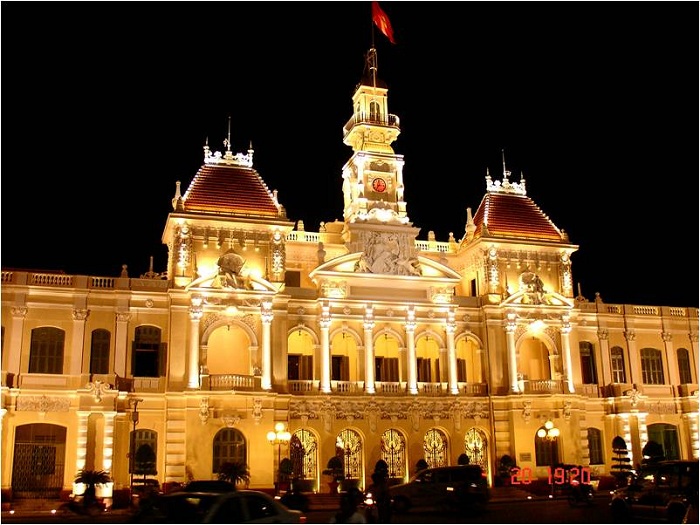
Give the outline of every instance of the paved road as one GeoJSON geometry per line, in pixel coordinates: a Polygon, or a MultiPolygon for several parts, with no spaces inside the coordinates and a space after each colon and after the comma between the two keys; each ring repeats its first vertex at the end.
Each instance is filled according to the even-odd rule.
{"type": "MultiPolygon", "coordinates": [[[[465,513],[459,514],[430,511],[412,512],[398,515],[394,514],[391,522],[395,524],[406,523],[438,523],[445,524],[450,523],[507,524],[533,523],[554,524],[603,524],[611,522],[607,498],[596,498],[593,506],[581,506],[573,508],[564,500],[539,500],[516,502],[501,502],[490,504],[482,513],[465,513]]],[[[315,511],[307,514],[307,523],[327,523],[335,511],[315,511]]]]}
{"type": "MultiPolygon", "coordinates": [[[[573,508],[564,500],[501,501],[491,502],[482,513],[450,513],[430,511],[414,511],[393,516],[392,524],[434,523],[517,524],[533,523],[550,524],[602,524],[611,522],[608,506],[609,499],[605,497],[597,497],[593,506],[581,506],[573,508]]],[[[106,523],[129,523],[129,515],[122,512],[107,512],[96,517],[81,516],[73,514],[52,515],[46,512],[20,516],[2,512],[2,524],[29,523],[88,523],[93,524],[106,523]]],[[[328,523],[335,510],[328,509],[307,512],[307,523],[313,524],[328,523]]],[[[647,520],[649,524],[663,522],[647,520]]]]}

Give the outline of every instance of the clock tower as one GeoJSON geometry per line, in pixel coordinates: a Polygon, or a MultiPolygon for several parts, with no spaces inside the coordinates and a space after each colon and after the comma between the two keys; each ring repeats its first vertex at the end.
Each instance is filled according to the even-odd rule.
{"type": "Polygon", "coordinates": [[[345,224],[344,239],[350,252],[364,252],[359,270],[375,273],[420,274],[415,257],[415,239],[419,231],[410,223],[404,198],[403,155],[396,154],[391,145],[400,134],[399,117],[388,112],[388,87],[377,76],[377,50],[373,48],[367,53],[364,74],[352,98],[353,114],[343,129],[343,142],[353,148],[353,154],[343,168],[344,220],[345,224]],[[371,253],[375,250],[382,253],[393,252],[395,257],[374,261],[371,253]],[[413,261],[413,264],[386,264],[387,260],[413,261]]]}

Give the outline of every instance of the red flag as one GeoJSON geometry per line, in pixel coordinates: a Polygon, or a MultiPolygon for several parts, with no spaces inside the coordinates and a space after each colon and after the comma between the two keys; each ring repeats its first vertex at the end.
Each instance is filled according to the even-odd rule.
{"type": "Polygon", "coordinates": [[[377,1],[372,1],[372,18],[374,23],[379,29],[389,40],[393,44],[397,43],[394,41],[393,30],[389,18],[386,13],[382,10],[377,1]]]}

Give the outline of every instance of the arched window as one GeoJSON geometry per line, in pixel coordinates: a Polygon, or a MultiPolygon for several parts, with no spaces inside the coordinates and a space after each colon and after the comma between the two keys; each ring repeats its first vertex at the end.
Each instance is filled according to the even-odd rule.
{"type": "Polygon", "coordinates": [[[63,374],[64,344],[65,332],[61,329],[50,327],[42,327],[31,330],[31,337],[29,366],[28,373],[63,374]]]}
{"type": "Polygon", "coordinates": [[[388,464],[389,474],[389,478],[404,478],[406,469],[406,440],[402,433],[395,429],[388,429],[382,434],[381,441],[381,458],[388,464]]]}
{"type": "Polygon", "coordinates": [[[471,428],[465,435],[465,451],[469,458],[471,464],[477,464],[481,466],[484,472],[488,472],[487,438],[484,432],[476,428],[471,428]]]}
{"type": "Polygon", "coordinates": [[[579,347],[581,363],[582,383],[585,384],[597,384],[597,372],[593,345],[589,342],[584,341],[579,343],[579,347]]]}
{"type": "Polygon", "coordinates": [[[362,453],[363,453],[361,436],[355,431],[350,429],[345,429],[341,431],[336,440],[337,454],[341,452],[344,459],[344,471],[345,479],[360,479],[363,474],[361,467],[363,463],[362,453]]]}
{"type": "Polygon", "coordinates": [[[661,351],[653,348],[643,348],[641,352],[642,380],[644,384],[664,384],[664,377],[662,357],[661,351]]]}
{"type": "Polygon", "coordinates": [[[159,377],[161,366],[164,365],[164,344],[161,344],[161,331],[158,327],[150,326],[138,326],[135,331],[135,339],[133,343],[132,362],[132,372],[134,377],[159,377]]]}
{"type": "Polygon", "coordinates": [[[693,384],[690,362],[689,353],[687,349],[683,348],[679,348],[677,351],[677,357],[679,372],[680,384],[693,384]]]}
{"type": "Polygon", "coordinates": [[[432,428],[427,431],[424,437],[423,446],[425,454],[425,459],[429,467],[436,467],[447,466],[447,439],[445,434],[439,429],[432,428]]]}
{"type": "Polygon", "coordinates": [[[611,359],[612,381],[614,383],[626,383],[625,362],[623,348],[616,346],[611,348],[611,359]]]}
{"type": "Polygon", "coordinates": [[[381,114],[380,113],[380,106],[378,102],[373,100],[374,101],[371,101],[369,105],[370,113],[370,120],[374,122],[378,122],[380,119],[381,114]]]}
{"type": "MultiPolygon", "coordinates": [[[[290,458],[292,461],[294,471],[294,475],[303,480],[313,480],[315,483],[317,476],[317,460],[318,444],[316,438],[313,433],[305,429],[299,429],[293,433],[292,441],[290,445],[291,447],[290,458]],[[298,441],[299,447],[291,445],[298,441]]],[[[316,487],[308,487],[312,490],[316,487]]]]}
{"type": "Polygon", "coordinates": [[[589,464],[593,465],[604,464],[602,445],[602,438],[601,431],[596,428],[589,427],[587,431],[588,437],[589,459],[589,464]]]}
{"type": "Polygon", "coordinates": [[[676,426],[665,423],[648,424],[647,429],[648,437],[649,441],[654,441],[658,443],[662,446],[664,459],[669,460],[680,459],[680,452],[678,430],[676,426]]]}
{"type": "Polygon", "coordinates": [[[90,374],[109,374],[110,342],[111,335],[109,331],[104,329],[97,329],[92,331],[91,340],[90,365],[90,374]]]}
{"type": "Polygon", "coordinates": [[[223,428],[215,436],[213,442],[213,456],[212,473],[217,474],[220,470],[223,464],[228,462],[235,463],[242,463],[248,466],[247,459],[246,441],[241,432],[236,429],[230,428],[223,428]]]}
{"type": "Polygon", "coordinates": [[[130,465],[129,473],[141,475],[157,475],[157,432],[149,429],[139,429],[130,433],[131,440],[130,465]]]}

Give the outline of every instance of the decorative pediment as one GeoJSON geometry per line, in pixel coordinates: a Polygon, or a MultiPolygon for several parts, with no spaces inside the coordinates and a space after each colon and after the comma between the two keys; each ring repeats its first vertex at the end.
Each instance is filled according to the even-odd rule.
{"type": "Polygon", "coordinates": [[[569,307],[573,308],[575,301],[555,292],[537,291],[532,292],[524,291],[518,291],[501,302],[501,306],[514,305],[538,305],[561,306],[569,307]]]}
{"type": "Polygon", "coordinates": [[[407,300],[426,301],[436,303],[448,303],[452,301],[454,287],[462,280],[458,273],[445,265],[423,256],[416,257],[420,274],[416,275],[390,274],[381,274],[362,271],[360,264],[365,252],[357,252],[335,258],[322,264],[310,272],[310,278],[317,284],[321,296],[335,298],[358,298],[367,299],[383,297],[390,297],[407,300]]]}

